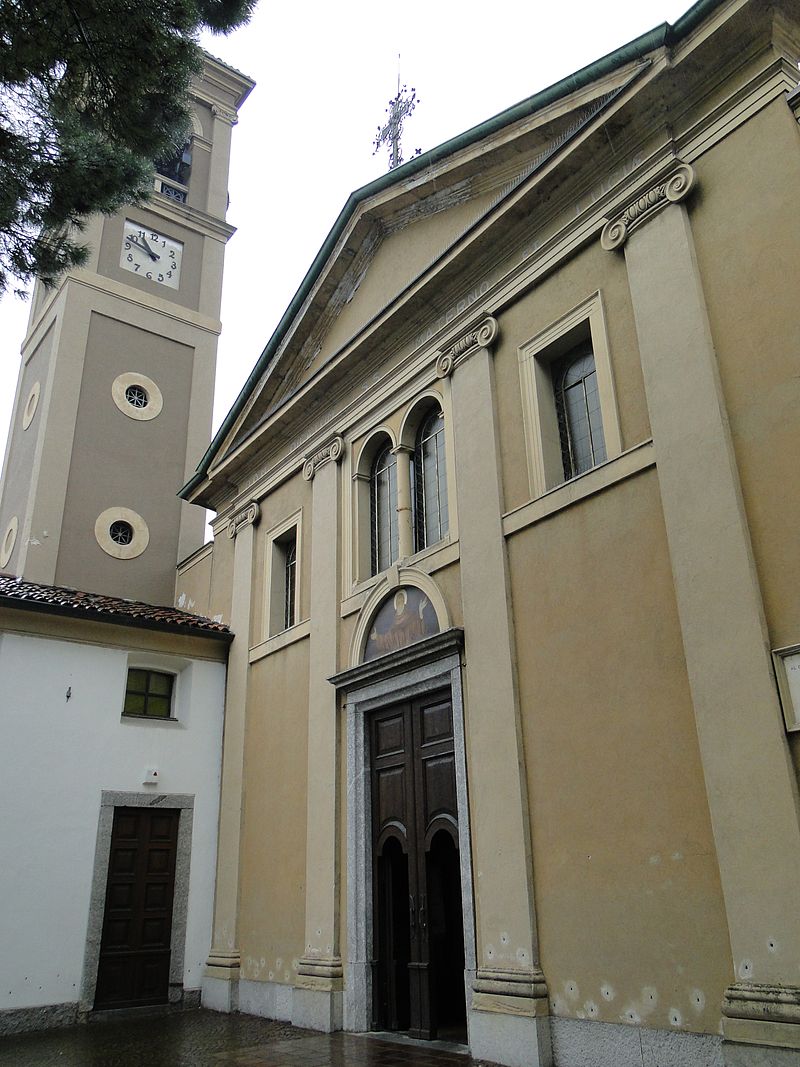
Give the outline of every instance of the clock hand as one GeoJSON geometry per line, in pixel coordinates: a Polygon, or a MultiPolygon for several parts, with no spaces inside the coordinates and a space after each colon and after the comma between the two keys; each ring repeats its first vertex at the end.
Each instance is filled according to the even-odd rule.
{"type": "Polygon", "coordinates": [[[128,240],[142,250],[154,261],[159,260],[161,256],[153,252],[147,244],[144,238],[140,239],[131,235],[128,240]]]}

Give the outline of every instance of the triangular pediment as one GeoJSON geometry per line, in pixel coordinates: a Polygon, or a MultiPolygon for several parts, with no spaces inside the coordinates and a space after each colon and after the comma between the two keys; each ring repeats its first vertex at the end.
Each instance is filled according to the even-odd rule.
{"type": "Polygon", "coordinates": [[[397,185],[388,196],[384,192],[359,204],[349,217],[347,227],[316,278],[316,283],[289,323],[280,345],[258,380],[249,384],[249,396],[217,459],[236,450],[290,397],[333,359],[410,286],[424,277],[473,227],[548,160],[601,111],[626,80],[618,77],[610,85],[607,80],[577,95],[572,107],[562,104],[557,114],[528,123],[515,131],[503,130],[498,142],[448,168],[440,166],[426,179],[397,185]]]}

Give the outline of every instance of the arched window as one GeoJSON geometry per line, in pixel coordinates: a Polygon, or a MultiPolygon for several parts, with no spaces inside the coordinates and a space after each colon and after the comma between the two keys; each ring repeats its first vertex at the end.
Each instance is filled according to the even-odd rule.
{"type": "Polygon", "coordinates": [[[377,574],[391,565],[398,557],[397,495],[397,477],[396,456],[392,453],[391,446],[387,443],[378,453],[373,462],[370,479],[371,501],[371,539],[372,573],[377,574]]]}
{"type": "Polygon", "coordinates": [[[184,204],[187,200],[187,195],[191,172],[192,158],[192,146],[191,141],[187,141],[184,146],[171,157],[157,161],[155,165],[156,173],[156,189],[164,195],[184,204]]]}
{"type": "Polygon", "coordinates": [[[591,344],[588,340],[572,350],[553,367],[555,405],[559,431],[564,477],[568,480],[589,470],[606,459],[606,453],[594,356],[591,344]]]}
{"type": "Polygon", "coordinates": [[[414,523],[415,551],[419,551],[439,541],[446,536],[449,526],[445,458],[444,419],[441,412],[434,410],[425,417],[417,434],[414,451],[412,477],[414,500],[414,523]]]}

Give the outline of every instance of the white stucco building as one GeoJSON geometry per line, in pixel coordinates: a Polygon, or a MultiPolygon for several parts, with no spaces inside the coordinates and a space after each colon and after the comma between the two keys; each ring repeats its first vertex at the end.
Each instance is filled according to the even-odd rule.
{"type": "Polygon", "coordinates": [[[199,994],[202,969],[209,951],[214,888],[226,655],[230,635],[225,626],[178,611],[0,577],[0,810],[4,811],[3,862],[0,866],[0,1033],[68,1022],[96,1006],[118,1007],[133,1001],[190,1001],[199,994]]]}

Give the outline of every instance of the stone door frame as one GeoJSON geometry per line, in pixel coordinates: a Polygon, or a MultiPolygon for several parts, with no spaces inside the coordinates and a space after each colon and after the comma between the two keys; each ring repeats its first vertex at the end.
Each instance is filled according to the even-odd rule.
{"type": "Polygon", "coordinates": [[[373,941],[372,852],[368,716],[373,711],[447,688],[451,694],[453,720],[460,869],[464,930],[466,1015],[469,1028],[473,981],[475,977],[475,929],[461,665],[463,630],[452,628],[403,649],[344,671],[330,680],[344,696],[346,725],[347,917],[347,957],[345,963],[344,1030],[355,1032],[369,1031],[371,1023],[372,993],[371,961],[373,941]]]}
{"type": "Polygon", "coordinates": [[[108,791],[102,791],[91,889],[85,953],[78,1010],[81,1014],[93,1011],[101,942],[114,812],[116,807],[141,807],[179,810],[172,920],[168,999],[169,1003],[181,1002],[183,995],[183,977],[187,920],[194,796],[182,794],[163,794],[108,791]]]}

